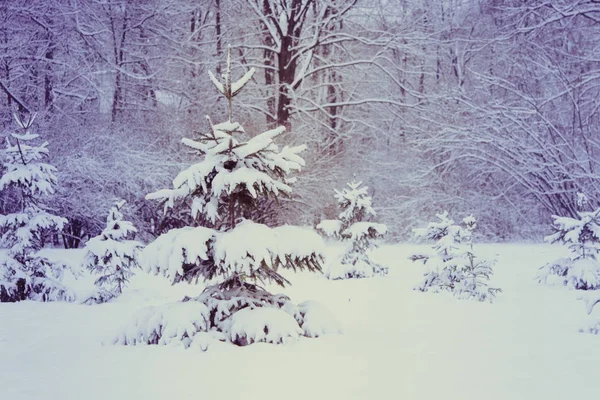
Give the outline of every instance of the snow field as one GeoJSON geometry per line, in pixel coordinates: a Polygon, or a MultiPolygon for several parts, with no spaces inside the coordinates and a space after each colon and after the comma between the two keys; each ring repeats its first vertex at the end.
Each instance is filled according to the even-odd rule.
{"type": "MultiPolygon", "coordinates": [[[[200,396],[230,399],[444,399],[448,400],[493,399],[563,399],[590,396],[598,392],[597,366],[600,359],[600,337],[577,332],[592,320],[600,317],[599,308],[588,317],[583,302],[577,299],[583,293],[560,286],[540,285],[534,280],[538,267],[566,253],[558,245],[476,245],[483,256],[499,255],[491,285],[504,289],[492,304],[457,299],[448,293],[422,293],[412,289],[422,278],[423,267],[406,259],[421,246],[398,245],[381,247],[374,255],[374,261],[390,267],[389,277],[332,281],[319,274],[283,272],[293,285],[285,289],[269,286],[267,290],[288,295],[296,303],[314,299],[326,306],[343,326],[343,335],[328,334],[315,339],[299,338],[278,346],[262,343],[239,347],[217,342],[205,352],[196,347],[102,345],[140,309],[179,300],[185,295],[196,296],[203,288],[182,283],[171,287],[166,279],[138,272],[122,295],[113,302],[90,306],[76,304],[25,302],[0,305],[0,378],[1,398],[14,399],[195,399],[200,396]]],[[[77,251],[51,251],[53,257],[77,263],[83,255],[77,251]]],[[[86,277],[78,281],[78,295],[93,281],[86,277]]]]}

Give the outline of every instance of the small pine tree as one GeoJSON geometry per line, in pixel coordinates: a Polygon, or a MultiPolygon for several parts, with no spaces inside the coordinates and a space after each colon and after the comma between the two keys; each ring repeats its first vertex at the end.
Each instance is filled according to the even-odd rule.
{"type": "Polygon", "coordinates": [[[316,227],[328,236],[334,237],[350,243],[339,264],[332,264],[325,274],[331,279],[365,278],[377,275],[384,275],[388,272],[387,268],[376,263],[371,259],[369,253],[378,246],[375,240],[380,238],[387,233],[387,227],[383,224],[366,221],[377,214],[372,207],[372,199],[368,194],[368,187],[362,186],[362,182],[353,181],[340,191],[335,190],[335,197],[341,210],[338,220],[324,220],[316,227]]]}
{"type": "Polygon", "coordinates": [[[15,120],[23,133],[14,133],[7,137],[3,163],[3,174],[0,180],[0,191],[10,191],[15,198],[15,212],[5,215],[0,215],[0,245],[9,251],[0,255],[0,302],[14,302],[28,299],[41,301],[64,300],[71,300],[75,297],[61,282],[65,266],[42,257],[38,253],[43,246],[44,236],[52,231],[60,231],[67,222],[66,219],[49,213],[43,202],[43,197],[53,193],[56,182],[55,167],[41,161],[48,155],[47,142],[38,146],[31,143],[40,136],[30,132],[35,116],[24,119],[15,113],[15,120]]]}
{"type": "Polygon", "coordinates": [[[493,266],[496,260],[488,260],[477,257],[474,252],[472,235],[477,226],[475,218],[470,216],[463,219],[463,226],[455,225],[453,220],[448,218],[448,212],[437,215],[439,222],[430,222],[426,228],[414,229],[414,233],[418,238],[435,241],[433,254],[414,254],[409,258],[413,261],[421,261],[430,268],[424,275],[424,280],[416,289],[424,292],[430,290],[437,292],[444,290],[449,291],[459,298],[472,298],[482,301],[491,301],[501,289],[488,287],[487,283],[493,273],[493,266]]]}
{"type": "Polygon", "coordinates": [[[188,227],[173,229],[159,237],[143,251],[143,267],[150,272],[164,275],[173,281],[196,282],[200,279],[213,282],[199,296],[159,308],[139,316],[135,323],[114,340],[118,343],[134,344],[139,342],[165,344],[175,340],[189,346],[198,342],[203,349],[207,335],[242,345],[258,341],[278,343],[289,337],[296,337],[303,323],[303,313],[285,296],[272,294],[260,286],[259,282],[274,282],[282,286],[290,283],[279,273],[279,268],[321,271],[323,241],[316,233],[302,228],[287,226],[273,228],[251,221],[261,199],[289,195],[291,191],[289,174],[300,170],[305,163],[299,155],[306,146],[279,148],[273,140],[285,131],[285,127],[276,127],[243,142],[244,129],[238,122],[232,122],[232,100],[251,79],[255,69],[248,70],[240,80],[232,83],[230,53],[228,49],[227,63],[222,82],[210,73],[210,78],[216,89],[227,99],[229,120],[215,125],[207,116],[209,132],[201,135],[195,140],[183,139],[182,143],[198,154],[200,161],[179,173],[172,183],[174,187],[149,194],[146,198],[162,202],[166,211],[185,203],[190,205],[189,212],[194,219],[205,222],[206,226],[188,227]],[[260,336],[255,335],[257,325],[261,325],[260,336]],[[182,330],[175,330],[174,326],[181,326],[182,330]],[[246,308],[243,314],[237,313],[246,308]]]}
{"type": "Polygon", "coordinates": [[[139,267],[139,255],[143,246],[140,242],[133,240],[137,230],[130,221],[124,220],[120,209],[126,204],[124,200],[111,207],[107,219],[107,225],[100,235],[90,239],[86,244],[86,253],[83,263],[84,268],[99,276],[95,282],[98,291],[84,302],[88,304],[106,302],[120,295],[134,273],[133,269],[139,267]]]}
{"type": "Polygon", "coordinates": [[[537,278],[539,282],[546,282],[556,280],[565,285],[582,290],[593,290],[600,289],[600,264],[598,257],[600,250],[600,208],[592,212],[578,212],[579,219],[565,217],[553,216],[555,233],[546,237],[545,241],[552,243],[560,243],[568,247],[570,253],[568,257],[558,259],[545,265],[541,268],[537,278]]]}

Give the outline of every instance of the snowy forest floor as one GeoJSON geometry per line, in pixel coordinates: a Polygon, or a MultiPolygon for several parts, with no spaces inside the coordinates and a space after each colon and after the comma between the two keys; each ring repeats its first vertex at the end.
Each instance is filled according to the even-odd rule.
{"type": "MultiPolygon", "coordinates": [[[[293,286],[282,290],[270,286],[273,291],[287,293],[295,303],[310,299],[322,302],[337,316],[344,328],[344,335],[329,335],[315,339],[302,338],[297,342],[279,346],[259,343],[242,348],[222,343],[211,346],[208,351],[156,346],[131,347],[103,345],[139,308],[178,300],[187,294],[196,296],[203,288],[184,284],[170,286],[166,279],[138,273],[125,293],[113,303],[90,306],[62,303],[37,303],[28,301],[14,304],[0,304],[0,399],[86,400],[105,399],[189,399],[206,398],[237,399],[479,399],[564,399],[591,395],[599,391],[600,337],[577,332],[591,322],[583,302],[577,299],[582,293],[561,287],[536,284],[534,277],[538,268],[562,253],[560,248],[544,245],[493,244],[477,246],[483,254],[498,254],[493,285],[504,289],[493,304],[456,299],[447,294],[422,293],[411,289],[421,280],[422,266],[406,259],[417,247],[406,245],[383,246],[376,253],[377,261],[390,267],[390,276],[360,280],[330,281],[320,275],[307,273],[286,274],[293,286]]],[[[77,263],[82,251],[55,251],[51,255],[77,263]]]]}

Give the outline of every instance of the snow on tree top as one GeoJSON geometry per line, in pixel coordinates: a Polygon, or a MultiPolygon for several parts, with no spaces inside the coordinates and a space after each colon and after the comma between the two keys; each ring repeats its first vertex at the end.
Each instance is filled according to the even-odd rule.
{"type": "Polygon", "coordinates": [[[93,254],[100,258],[104,258],[114,262],[120,257],[131,255],[135,249],[141,247],[141,243],[134,241],[121,241],[100,235],[92,238],[86,242],[86,249],[93,254]]]}
{"type": "Polygon", "coordinates": [[[476,229],[477,225],[477,221],[475,217],[472,215],[463,218],[463,222],[468,228],[472,230],[476,229]]]}
{"type": "Polygon", "coordinates": [[[18,113],[14,113],[13,116],[19,127],[26,131],[32,126],[38,114],[34,113],[29,114],[27,119],[23,119],[18,113]]]}
{"type": "Polygon", "coordinates": [[[287,183],[293,181],[284,179],[281,175],[300,170],[306,162],[297,154],[304,150],[306,146],[284,147],[280,152],[273,139],[284,131],[283,127],[264,132],[245,143],[239,144],[237,140],[223,132],[221,139],[212,139],[206,135],[201,142],[184,139],[185,145],[203,152],[203,159],[180,172],[173,181],[173,189],[163,189],[147,195],[147,199],[161,200],[165,202],[165,210],[174,206],[174,201],[191,195],[201,188],[204,199],[200,201],[193,200],[192,216],[204,212],[213,221],[218,219],[218,207],[214,206],[209,209],[204,208],[204,204],[211,204],[210,198],[218,198],[223,194],[229,194],[242,189],[254,198],[258,198],[258,191],[277,195],[281,193],[290,194],[292,190],[287,183]]]}
{"type": "Polygon", "coordinates": [[[344,221],[352,221],[355,219],[361,220],[367,215],[375,216],[376,214],[372,207],[372,199],[368,194],[368,187],[366,186],[361,187],[362,181],[352,182],[347,183],[348,188],[345,188],[340,191],[335,190],[335,197],[343,211],[340,213],[339,217],[344,221]],[[358,214],[364,214],[361,216],[358,214]]]}
{"type": "Polygon", "coordinates": [[[131,221],[119,220],[114,220],[108,222],[107,226],[103,232],[104,235],[114,240],[121,240],[129,237],[133,234],[137,232],[137,230],[131,221]]]}
{"type": "Polygon", "coordinates": [[[436,215],[440,221],[436,222],[431,222],[424,228],[417,228],[413,229],[414,235],[420,238],[436,240],[440,239],[446,235],[449,228],[454,225],[454,221],[448,218],[448,212],[444,211],[443,213],[436,215]]]}
{"type": "Polygon", "coordinates": [[[226,70],[222,77],[224,82],[221,82],[211,71],[207,71],[211,81],[218,91],[227,98],[230,99],[237,95],[250,80],[255,72],[255,68],[252,68],[245,73],[238,81],[231,83],[231,48],[228,47],[226,70]]]}
{"type": "Polygon", "coordinates": [[[273,140],[285,131],[285,127],[279,127],[265,131],[244,142],[240,142],[234,135],[245,132],[240,124],[232,121],[232,97],[239,92],[250,79],[254,69],[249,70],[238,82],[231,83],[231,56],[229,47],[227,58],[227,67],[221,82],[209,71],[212,82],[228,100],[228,120],[215,125],[207,116],[210,132],[195,139],[186,138],[181,141],[184,145],[198,151],[202,159],[179,173],[172,182],[173,189],[164,189],[148,194],[146,198],[163,202],[165,213],[174,207],[176,199],[191,207],[190,214],[194,219],[218,225],[228,223],[234,228],[237,214],[245,215],[258,207],[260,196],[277,196],[281,194],[288,195],[292,192],[289,183],[294,182],[294,178],[287,178],[287,174],[300,170],[306,164],[299,153],[305,150],[305,146],[286,146],[280,150],[273,140]]]}

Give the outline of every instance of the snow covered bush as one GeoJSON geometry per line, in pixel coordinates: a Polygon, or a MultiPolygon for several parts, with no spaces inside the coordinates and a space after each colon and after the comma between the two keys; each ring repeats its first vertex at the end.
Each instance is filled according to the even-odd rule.
{"type": "MultiPolygon", "coordinates": [[[[592,294],[579,298],[585,301],[588,314],[591,314],[596,305],[600,302],[600,293],[593,291],[595,292],[587,292],[592,294]]],[[[580,329],[580,333],[581,332],[596,334],[600,334],[600,320],[595,320],[585,328],[580,329]]]]}
{"type": "Polygon", "coordinates": [[[558,281],[563,284],[576,289],[587,290],[600,289],[600,264],[598,258],[600,250],[600,208],[592,212],[579,212],[579,219],[565,217],[553,216],[555,233],[546,237],[545,241],[552,243],[560,243],[567,246],[570,253],[568,257],[560,258],[543,266],[537,276],[538,282],[553,282],[558,281]]]}
{"type": "Polygon", "coordinates": [[[263,307],[259,308],[245,308],[235,313],[231,319],[231,323],[229,328],[230,336],[230,340],[234,343],[242,346],[256,342],[263,342],[279,344],[284,343],[290,339],[297,339],[304,332],[293,317],[281,309],[268,307],[263,307]]]}
{"type": "Polygon", "coordinates": [[[12,191],[15,201],[14,212],[0,216],[0,246],[9,252],[0,253],[0,302],[14,302],[28,299],[42,301],[65,300],[73,300],[74,296],[70,290],[61,283],[65,265],[40,256],[38,252],[43,246],[45,235],[62,229],[67,219],[49,213],[43,201],[45,196],[53,193],[56,182],[55,174],[56,170],[53,166],[41,161],[48,155],[47,142],[40,145],[31,144],[40,136],[29,132],[36,116],[32,115],[25,119],[15,113],[15,120],[23,132],[10,134],[7,138],[2,163],[2,175],[0,179],[0,191],[12,191]]]}
{"type": "Polygon", "coordinates": [[[448,291],[460,298],[471,298],[481,301],[492,301],[500,289],[488,287],[488,282],[493,272],[493,266],[496,260],[488,260],[476,256],[474,252],[472,235],[477,226],[475,218],[470,216],[463,219],[463,225],[455,225],[453,220],[448,218],[448,213],[437,214],[439,221],[429,223],[426,228],[414,229],[415,236],[422,239],[435,241],[432,253],[426,254],[421,253],[410,256],[411,261],[422,261],[428,269],[424,276],[424,280],[416,289],[425,292],[430,290],[434,292],[448,291]]]}
{"type": "Polygon", "coordinates": [[[290,194],[292,180],[288,175],[301,169],[305,162],[299,155],[304,146],[278,148],[274,141],[286,128],[280,127],[259,134],[246,141],[241,140],[245,134],[243,127],[232,119],[232,99],[247,84],[254,73],[253,68],[235,83],[231,81],[230,53],[222,82],[210,73],[211,82],[229,103],[229,120],[215,125],[207,116],[210,131],[194,140],[184,138],[182,143],[200,156],[200,161],[179,173],[173,181],[173,188],[150,193],[146,198],[163,202],[165,211],[188,203],[190,216],[206,225],[172,229],[148,245],[142,253],[142,267],[150,273],[163,275],[173,282],[196,282],[201,279],[211,284],[199,295],[168,307],[145,311],[114,340],[118,343],[133,344],[142,342],[163,344],[175,338],[187,347],[197,342],[204,349],[212,337],[244,346],[258,341],[280,343],[305,333],[301,327],[301,313],[287,296],[270,294],[256,282],[275,282],[283,287],[290,282],[278,272],[280,268],[320,271],[324,244],[320,236],[312,230],[292,226],[270,227],[251,220],[261,199],[290,194]],[[183,313],[176,318],[170,312],[183,313]]]}
{"type": "Polygon", "coordinates": [[[327,307],[316,301],[309,300],[298,305],[299,318],[297,314],[296,316],[303,330],[305,336],[312,337],[317,337],[331,333],[342,333],[341,325],[336,318],[327,307]]]}
{"type": "Polygon", "coordinates": [[[339,262],[330,262],[325,273],[328,278],[333,279],[363,278],[387,274],[388,268],[375,263],[370,257],[369,253],[378,246],[375,241],[387,233],[387,227],[383,224],[365,221],[376,214],[372,207],[372,199],[367,193],[368,188],[360,182],[348,182],[347,187],[339,191],[335,189],[335,197],[341,210],[338,220],[325,220],[318,224],[317,228],[327,236],[339,239],[348,244],[346,251],[339,262]]]}
{"type": "Polygon", "coordinates": [[[84,268],[99,276],[94,283],[98,290],[84,302],[88,304],[107,302],[113,298],[119,296],[131,277],[135,274],[131,269],[139,267],[139,257],[143,244],[133,239],[137,230],[130,221],[125,221],[120,211],[125,203],[124,200],[111,207],[107,220],[107,225],[101,234],[89,240],[86,244],[86,254],[83,261],[84,268]]]}

